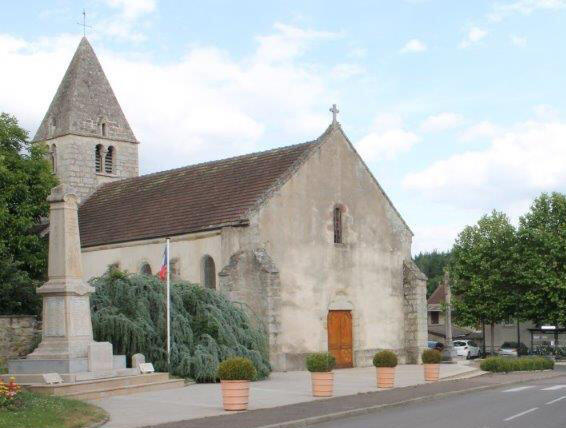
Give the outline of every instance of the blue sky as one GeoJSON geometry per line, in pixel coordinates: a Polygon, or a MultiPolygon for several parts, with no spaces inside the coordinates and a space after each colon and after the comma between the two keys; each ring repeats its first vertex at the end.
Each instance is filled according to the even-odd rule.
{"type": "Polygon", "coordinates": [[[566,0],[444,1],[238,1],[185,2],[148,0],[41,1],[9,2],[0,16],[0,62],[4,64],[0,86],[0,110],[15,114],[30,132],[34,134],[81,37],[82,8],[87,9],[87,34],[105,70],[134,131],[140,142],[140,165],[143,173],[315,139],[332,120],[327,108],[337,102],[341,125],[414,232],[414,251],[449,248],[458,231],[492,209],[504,210],[515,221],[541,191],[566,191],[566,101],[564,96],[566,56],[562,44],[566,37],[566,0]]]}

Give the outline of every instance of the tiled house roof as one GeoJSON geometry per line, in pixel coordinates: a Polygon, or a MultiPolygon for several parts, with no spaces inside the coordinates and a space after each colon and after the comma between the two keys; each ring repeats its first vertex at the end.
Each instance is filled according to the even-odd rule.
{"type": "Polygon", "coordinates": [[[437,287],[435,290],[427,300],[427,304],[432,305],[439,305],[445,303],[445,287],[443,282],[441,282],[437,287]]]}
{"type": "Polygon", "coordinates": [[[79,207],[79,223],[82,248],[107,244],[178,235],[193,232],[216,229],[225,225],[248,225],[247,212],[260,201],[305,159],[309,151],[321,141],[326,133],[317,140],[288,147],[190,166],[104,184],[79,207]]]}

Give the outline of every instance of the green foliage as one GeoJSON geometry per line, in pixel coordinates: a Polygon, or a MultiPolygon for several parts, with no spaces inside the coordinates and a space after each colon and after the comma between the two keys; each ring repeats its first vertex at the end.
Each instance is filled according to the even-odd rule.
{"type": "Polygon", "coordinates": [[[441,358],[441,353],[437,350],[431,349],[428,349],[424,350],[421,357],[422,359],[423,364],[438,364],[441,362],[442,356],[441,358]]]}
{"type": "Polygon", "coordinates": [[[35,229],[43,218],[48,216],[48,204],[46,200],[52,187],[56,185],[56,179],[51,171],[51,167],[45,156],[46,147],[30,144],[26,131],[19,127],[17,119],[2,112],[0,118],[0,314],[39,314],[41,306],[34,289],[46,279],[47,255],[47,239],[40,237],[35,229]]]}
{"type": "Polygon", "coordinates": [[[238,357],[234,357],[226,360],[219,364],[217,375],[220,380],[246,380],[250,381],[255,379],[257,374],[256,370],[252,362],[248,358],[238,357]]]}
{"type": "Polygon", "coordinates": [[[439,252],[435,250],[431,252],[420,253],[414,257],[414,261],[422,272],[428,277],[427,286],[427,299],[431,295],[441,282],[443,278],[445,268],[448,264],[450,256],[450,252],[439,252]]]}
{"type": "Polygon", "coordinates": [[[461,325],[474,327],[481,319],[487,323],[496,323],[504,320],[514,313],[517,299],[516,292],[516,264],[513,256],[516,245],[516,236],[514,228],[505,214],[494,211],[489,215],[483,216],[476,225],[467,227],[459,234],[452,250],[449,268],[453,298],[453,309],[456,322],[461,325]]]}
{"type": "Polygon", "coordinates": [[[388,350],[378,351],[374,356],[373,361],[373,365],[376,367],[396,367],[398,363],[397,355],[392,351],[388,350]]]}
{"type": "Polygon", "coordinates": [[[79,427],[92,426],[103,421],[107,416],[106,412],[100,408],[82,401],[66,399],[61,397],[36,394],[26,391],[22,391],[18,396],[17,402],[9,409],[0,410],[0,427],[21,428],[33,428],[37,427],[48,428],[75,428],[79,427]]]}
{"type": "Polygon", "coordinates": [[[522,371],[545,370],[554,369],[554,361],[548,358],[536,356],[532,356],[530,357],[513,358],[507,357],[490,357],[482,361],[480,365],[481,370],[492,372],[503,372],[522,371]]]}
{"type": "Polygon", "coordinates": [[[566,304],[566,195],[558,193],[543,194],[534,201],[528,213],[520,218],[518,233],[518,255],[519,261],[517,269],[522,297],[521,303],[522,317],[538,324],[548,323],[562,326],[566,325],[566,312],[564,308],[566,304]]]}
{"type": "Polygon", "coordinates": [[[115,354],[127,354],[128,360],[135,352],[146,355],[146,360],[152,362],[157,370],[168,371],[177,376],[192,378],[199,382],[216,381],[219,363],[231,357],[241,356],[250,359],[256,368],[258,379],[267,377],[270,371],[268,359],[268,342],[265,329],[259,320],[251,319],[246,310],[215,291],[185,282],[171,282],[171,367],[167,366],[166,343],[166,318],[165,285],[155,276],[128,274],[112,269],[101,277],[90,280],[96,290],[91,297],[93,332],[96,340],[112,342],[115,354]]]}
{"type": "Polygon", "coordinates": [[[336,359],[332,354],[328,353],[312,353],[307,356],[306,361],[306,367],[309,372],[330,372],[335,368],[336,364],[336,359]]]}

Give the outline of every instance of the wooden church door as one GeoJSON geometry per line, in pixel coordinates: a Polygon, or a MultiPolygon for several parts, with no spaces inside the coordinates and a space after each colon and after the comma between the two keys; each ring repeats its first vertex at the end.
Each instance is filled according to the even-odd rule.
{"type": "Polygon", "coordinates": [[[343,310],[331,310],[328,314],[327,324],[328,328],[328,343],[329,351],[336,359],[336,368],[346,368],[353,367],[352,324],[352,316],[351,311],[343,310]]]}

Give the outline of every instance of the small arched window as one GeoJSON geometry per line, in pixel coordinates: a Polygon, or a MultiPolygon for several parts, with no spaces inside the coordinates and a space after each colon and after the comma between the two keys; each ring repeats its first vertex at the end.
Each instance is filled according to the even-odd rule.
{"type": "Polygon", "coordinates": [[[343,243],[343,236],[342,215],[342,211],[340,207],[336,206],[334,209],[333,214],[334,236],[334,242],[335,244],[339,244],[343,243]]]}
{"type": "Polygon", "coordinates": [[[216,289],[216,277],[215,264],[213,259],[210,255],[205,255],[202,260],[202,282],[205,288],[216,289]]]}
{"type": "Polygon", "coordinates": [[[140,273],[146,275],[152,275],[152,271],[151,267],[148,262],[143,262],[140,269],[140,273]]]}
{"type": "Polygon", "coordinates": [[[102,136],[106,137],[107,135],[107,128],[106,123],[102,123],[101,126],[101,132],[102,136]]]}
{"type": "Polygon", "coordinates": [[[95,151],[95,169],[97,173],[103,172],[102,171],[102,162],[103,164],[102,155],[102,150],[103,148],[101,144],[100,144],[96,146],[95,151]]]}
{"type": "Polygon", "coordinates": [[[110,174],[114,172],[114,164],[115,150],[113,146],[110,146],[107,151],[105,156],[104,163],[104,169],[106,173],[110,174]]]}

